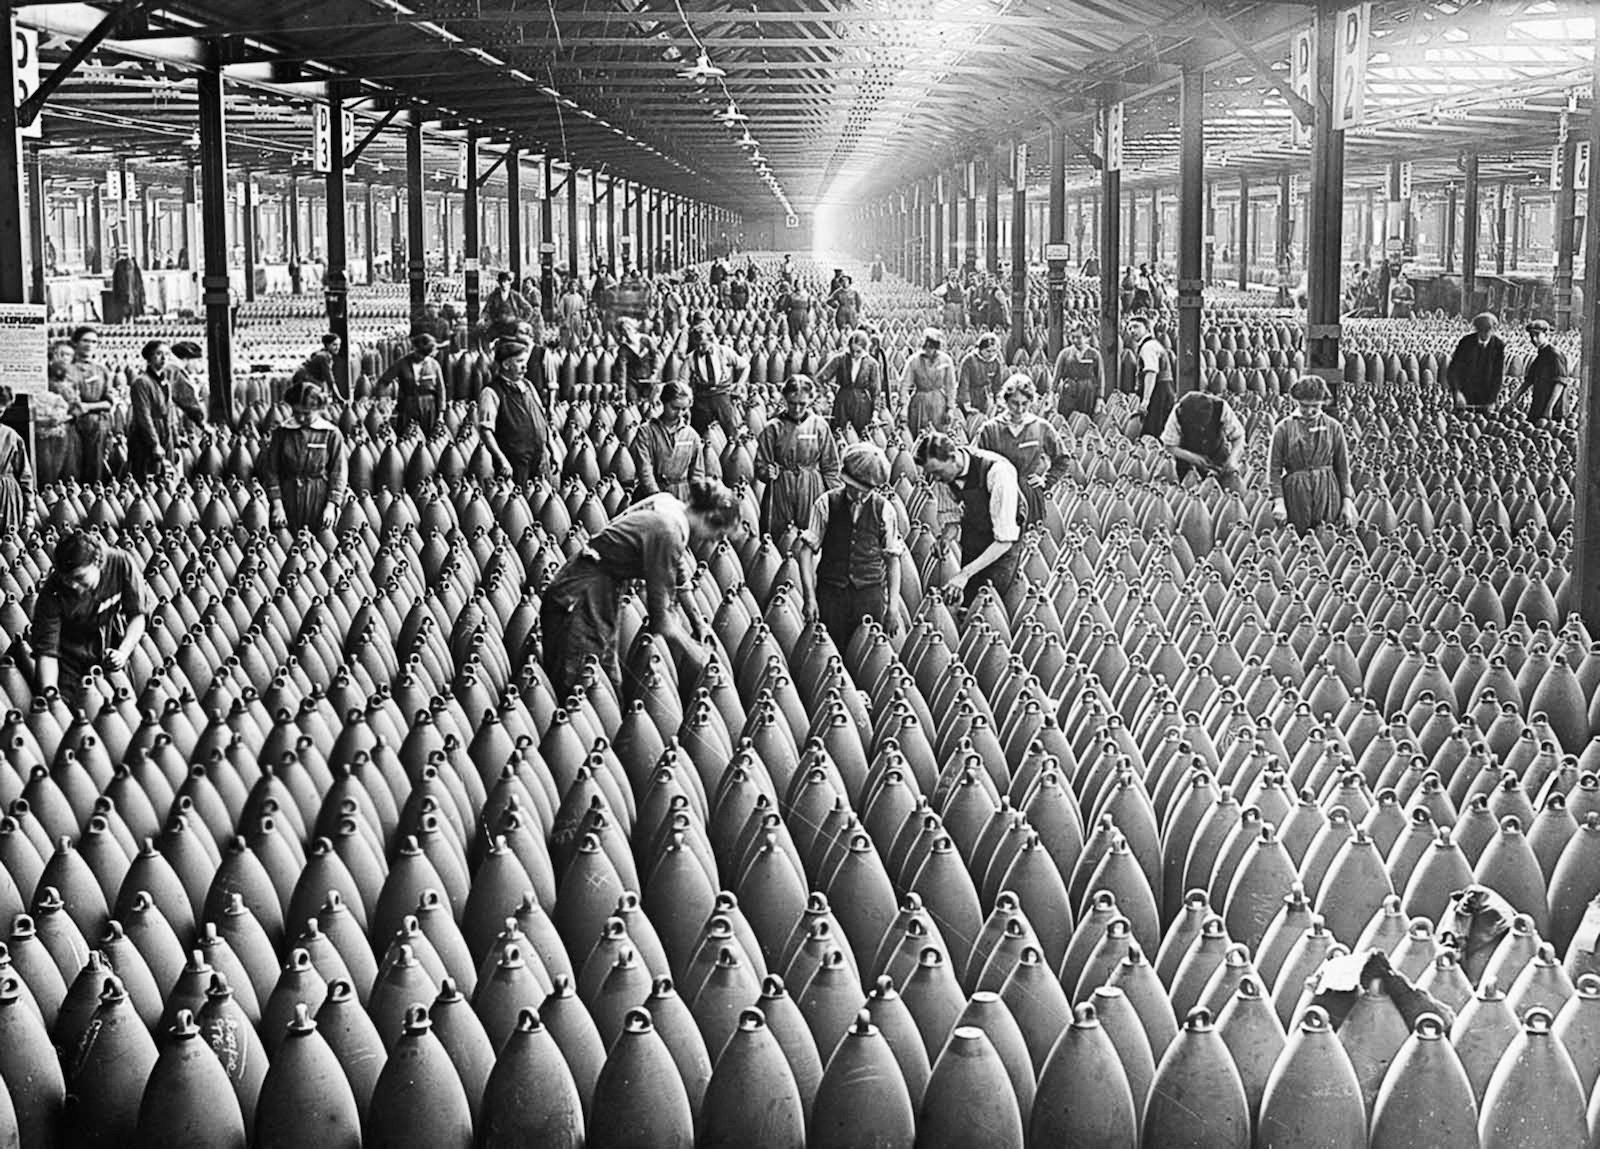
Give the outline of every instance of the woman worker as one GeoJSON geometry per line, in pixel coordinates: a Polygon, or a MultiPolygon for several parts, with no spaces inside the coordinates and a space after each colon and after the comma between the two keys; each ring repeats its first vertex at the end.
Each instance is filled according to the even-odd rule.
{"type": "Polygon", "coordinates": [[[761,507],[761,530],[786,550],[790,529],[801,530],[818,495],[839,485],[840,461],[837,445],[826,420],[812,410],[816,387],[808,375],[795,375],[785,382],[782,391],[786,407],[763,427],[757,439],[754,473],[765,485],[761,507]]]}
{"type": "Polygon", "coordinates": [[[55,546],[53,566],[36,599],[28,637],[35,659],[36,685],[40,691],[57,686],[70,705],[76,706],[82,697],[82,679],[97,665],[112,673],[123,671],[146,630],[146,616],[156,603],[135,558],[125,550],[107,547],[98,536],[77,528],[65,534],[55,546]]]}
{"type": "Polygon", "coordinates": [[[1322,524],[1339,521],[1353,528],[1358,521],[1344,429],[1325,414],[1324,407],[1331,397],[1326,383],[1320,376],[1303,376],[1290,390],[1299,410],[1276,424],[1269,449],[1269,474],[1273,519],[1280,525],[1289,522],[1302,534],[1322,524]]]}
{"type": "Polygon", "coordinates": [[[337,427],[319,414],[326,402],[326,393],[319,383],[308,379],[291,383],[284,396],[291,409],[290,418],[275,428],[258,464],[258,472],[269,499],[271,527],[297,532],[302,529],[331,530],[347,489],[348,455],[345,439],[337,427]]]}
{"type": "MultiPolygon", "coordinates": [[[[0,425],[0,536],[24,530],[34,517],[34,480],[23,438],[12,427],[0,425]]],[[[14,394],[9,386],[0,386],[0,411],[9,411],[14,401],[14,394]]]]}
{"type": "Polygon", "coordinates": [[[1067,473],[1070,462],[1056,429],[1030,409],[1037,396],[1030,378],[1018,372],[1009,377],[1000,387],[1001,411],[979,429],[977,447],[993,452],[1010,461],[1016,470],[1029,522],[1042,522],[1044,515],[1044,492],[1067,473]]]}
{"type": "Polygon", "coordinates": [[[906,426],[914,438],[926,430],[942,430],[956,399],[957,384],[956,369],[950,356],[943,351],[943,335],[937,328],[927,328],[924,333],[921,352],[907,360],[901,375],[899,387],[904,396],[906,426]]]}
{"type": "Polygon", "coordinates": [[[621,686],[618,621],[622,583],[644,579],[648,630],[659,637],[697,673],[708,657],[705,644],[714,632],[693,598],[696,563],[690,548],[722,540],[739,524],[739,506],[733,494],[717,480],[692,483],[686,501],[664,493],[647,498],[617,516],[557,572],[545,592],[541,608],[543,662],[559,699],[566,699],[580,679],[586,660],[595,657],[615,687],[621,686]]]}
{"type": "Polygon", "coordinates": [[[636,500],[664,492],[685,500],[693,483],[710,477],[705,461],[705,446],[702,436],[693,428],[690,417],[694,396],[686,384],[674,381],[663,384],[660,395],[661,412],[638,429],[631,446],[636,464],[636,478],[633,495],[636,500]]]}
{"type": "Polygon", "coordinates": [[[864,329],[858,329],[849,336],[846,348],[833,354],[819,370],[815,380],[819,384],[833,384],[836,388],[833,402],[831,427],[842,434],[848,427],[858,439],[865,439],[883,397],[883,370],[878,359],[869,353],[870,336],[864,329]]]}
{"type": "Polygon", "coordinates": [[[413,423],[420,424],[424,435],[431,438],[446,404],[446,389],[443,368],[435,355],[436,341],[428,331],[416,330],[411,337],[412,351],[391,365],[376,381],[374,388],[377,397],[384,398],[392,386],[395,390],[395,420],[398,434],[404,437],[413,423]]]}

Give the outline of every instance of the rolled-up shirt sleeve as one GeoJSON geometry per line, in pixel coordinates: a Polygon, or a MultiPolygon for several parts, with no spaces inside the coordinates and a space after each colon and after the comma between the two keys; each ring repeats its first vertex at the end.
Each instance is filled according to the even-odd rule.
{"type": "Polygon", "coordinates": [[[497,422],[500,399],[499,391],[492,387],[485,387],[478,398],[478,426],[493,431],[497,422]]]}
{"type": "Polygon", "coordinates": [[[1013,543],[1019,541],[1021,532],[1018,520],[1018,507],[1020,492],[1016,470],[1008,460],[996,459],[991,465],[988,475],[988,480],[993,537],[996,542],[1013,543]]]}
{"type": "Polygon", "coordinates": [[[801,534],[799,541],[815,552],[820,552],[821,540],[825,537],[830,520],[829,495],[825,492],[814,500],[810,509],[807,526],[801,534]]]}
{"type": "Polygon", "coordinates": [[[53,592],[46,590],[37,599],[29,630],[29,642],[35,657],[59,657],[62,622],[61,604],[53,592]]]}
{"type": "Polygon", "coordinates": [[[905,544],[900,532],[900,528],[898,518],[892,506],[885,505],[883,516],[883,552],[886,556],[897,557],[905,552],[905,544]]]}
{"type": "MultiPolygon", "coordinates": [[[[1225,456],[1230,467],[1236,469],[1243,458],[1246,442],[1246,429],[1230,405],[1224,403],[1222,411],[1222,430],[1225,456]]],[[[1169,428],[1174,425],[1169,419],[1169,428]]]]}

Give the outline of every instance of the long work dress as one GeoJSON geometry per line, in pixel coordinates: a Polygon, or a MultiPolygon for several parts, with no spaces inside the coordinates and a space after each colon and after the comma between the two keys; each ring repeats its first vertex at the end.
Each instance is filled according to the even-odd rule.
{"type": "Polygon", "coordinates": [[[1272,497],[1283,498],[1289,521],[1301,532],[1306,532],[1325,522],[1336,521],[1344,498],[1353,496],[1346,439],[1341,425],[1320,414],[1311,420],[1295,415],[1282,420],[1274,430],[1269,453],[1269,480],[1272,497]]]}
{"type": "Polygon", "coordinates": [[[0,534],[21,530],[32,502],[34,490],[33,477],[22,438],[12,428],[0,426],[0,534]]]}
{"type": "Polygon", "coordinates": [[[708,477],[703,439],[686,420],[673,430],[658,417],[645,423],[638,431],[632,443],[637,469],[634,496],[637,500],[661,493],[671,494],[685,501],[692,482],[708,477]]]}
{"type": "Polygon", "coordinates": [[[172,381],[170,368],[155,376],[147,369],[135,376],[131,385],[131,419],[128,432],[128,466],[130,474],[137,478],[150,478],[156,474],[163,459],[171,456],[174,441],[172,381]]]}
{"type": "Polygon", "coordinates": [[[1069,464],[1061,439],[1054,427],[1035,414],[1029,413],[1019,425],[999,417],[986,422],[978,434],[977,445],[982,449],[994,452],[1012,463],[1017,473],[1022,497],[1027,509],[1029,522],[1037,523],[1043,519],[1044,494],[1040,487],[1029,481],[1035,475],[1045,475],[1045,488],[1064,476],[1069,464]]]}
{"type": "Polygon", "coordinates": [[[561,567],[546,589],[541,606],[541,636],[544,664],[560,700],[565,700],[579,680],[586,660],[593,655],[614,685],[621,685],[618,633],[620,591],[625,582],[644,579],[650,628],[657,631],[676,601],[677,589],[693,580],[696,564],[689,550],[690,530],[683,502],[664,494],[646,498],[618,516],[561,567]]]}
{"type": "Polygon", "coordinates": [[[955,365],[950,357],[941,351],[931,364],[920,352],[908,359],[902,373],[901,390],[907,394],[906,421],[909,432],[914,437],[926,429],[941,429],[946,423],[949,411],[954,402],[957,382],[955,365]]]}
{"type": "Polygon", "coordinates": [[[796,420],[786,412],[769,421],[758,436],[754,468],[756,475],[765,482],[761,512],[762,531],[776,540],[781,540],[791,527],[803,530],[808,522],[812,506],[822,493],[839,485],[839,454],[832,432],[823,416],[809,412],[796,420]]]}
{"type": "MultiPolygon", "coordinates": [[[[109,476],[107,461],[107,441],[111,420],[111,410],[104,409],[95,411],[78,411],[75,420],[80,449],[81,480],[85,482],[97,482],[109,476]]],[[[102,363],[79,361],[69,366],[69,377],[76,385],[80,404],[111,403],[114,398],[110,372],[102,363]]]]}
{"type": "Polygon", "coordinates": [[[330,501],[342,498],[347,485],[348,457],[344,438],[336,426],[319,416],[308,423],[286,422],[275,429],[258,465],[258,471],[269,498],[281,499],[290,530],[320,529],[322,515],[330,501]]]}

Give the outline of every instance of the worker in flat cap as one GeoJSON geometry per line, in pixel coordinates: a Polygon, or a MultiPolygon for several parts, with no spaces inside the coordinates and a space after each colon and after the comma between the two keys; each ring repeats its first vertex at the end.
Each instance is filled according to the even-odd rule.
{"type": "Polygon", "coordinates": [[[1527,324],[1526,331],[1536,354],[1525,370],[1523,383],[1512,403],[1519,403],[1524,394],[1533,393],[1527,418],[1536,425],[1562,418],[1562,399],[1569,370],[1565,357],[1552,345],[1550,324],[1542,319],[1536,319],[1527,324]]]}
{"type": "Polygon", "coordinates": [[[799,539],[797,550],[806,618],[820,619],[841,652],[866,618],[880,623],[892,638],[900,633],[900,559],[904,549],[897,513],[885,491],[891,470],[884,451],[870,441],[848,445],[840,458],[841,487],[821,493],[811,506],[808,526],[799,539]]]}

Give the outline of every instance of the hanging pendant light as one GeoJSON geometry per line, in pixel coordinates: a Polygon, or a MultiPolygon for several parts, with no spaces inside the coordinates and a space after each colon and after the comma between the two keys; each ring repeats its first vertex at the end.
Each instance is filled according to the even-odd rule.
{"type": "Polygon", "coordinates": [[[726,74],[725,70],[712,64],[706,51],[701,49],[695,66],[679,71],[680,78],[702,85],[713,79],[722,79],[726,74]]]}

